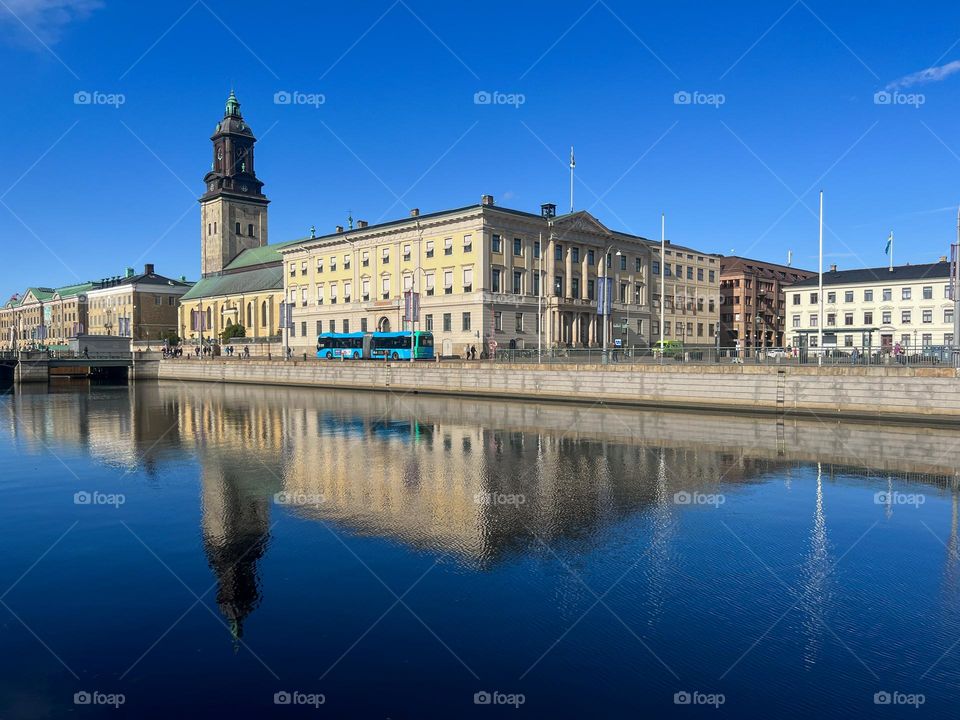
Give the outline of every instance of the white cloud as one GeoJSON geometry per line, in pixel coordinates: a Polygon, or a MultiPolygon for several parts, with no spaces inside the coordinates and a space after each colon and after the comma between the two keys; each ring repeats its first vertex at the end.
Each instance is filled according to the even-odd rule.
{"type": "Polygon", "coordinates": [[[888,84],[885,89],[889,91],[894,90],[901,90],[918,85],[942,81],[948,77],[960,71],[960,59],[940,66],[928,68],[924,70],[908,75],[888,84]]]}
{"type": "Polygon", "coordinates": [[[102,0],[4,0],[4,6],[0,6],[0,22],[20,28],[25,33],[37,35],[43,42],[50,44],[57,42],[68,25],[76,21],[83,20],[96,10],[103,6],[102,0]]]}

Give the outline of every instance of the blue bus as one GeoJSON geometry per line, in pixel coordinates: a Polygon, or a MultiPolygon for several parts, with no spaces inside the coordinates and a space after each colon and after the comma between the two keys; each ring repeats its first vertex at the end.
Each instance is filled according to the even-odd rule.
{"type": "Polygon", "coordinates": [[[418,331],[413,334],[413,345],[411,349],[411,332],[345,333],[327,333],[319,335],[317,339],[317,357],[323,359],[379,359],[410,360],[412,354],[415,359],[434,359],[434,339],[432,333],[418,331]]]}
{"type": "Polygon", "coordinates": [[[364,333],[328,333],[317,336],[317,357],[323,359],[345,358],[358,359],[363,356],[364,340],[364,333]]]}

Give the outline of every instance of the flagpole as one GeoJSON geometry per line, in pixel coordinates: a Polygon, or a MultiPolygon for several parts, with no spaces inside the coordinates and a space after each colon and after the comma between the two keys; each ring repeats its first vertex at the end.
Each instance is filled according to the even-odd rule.
{"type": "Polygon", "coordinates": [[[823,311],[824,307],[823,286],[823,192],[821,189],[820,194],[819,229],[819,277],[818,300],[819,311],[818,324],[818,364],[822,364],[823,352],[823,311]]]}
{"type": "Polygon", "coordinates": [[[664,333],[665,309],[666,292],[665,281],[665,213],[661,214],[661,282],[660,315],[660,348],[659,361],[662,365],[665,346],[664,333]]]}
{"type": "Polygon", "coordinates": [[[889,237],[890,248],[889,257],[890,257],[889,264],[889,271],[893,273],[894,265],[894,233],[891,229],[889,237]]]}
{"type": "Polygon", "coordinates": [[[571,145],[570,162],[570,213],[574,213],[574,176],[575,164],[574,147],[571,145]]]}
{"type": "Polygon", "coordinates": [[[538,364],[542,362],[542,330],[543,322],[542,301],[543,291],[542,260],[544,249],[542,243],[542,230],[539,234],[539,254],[538,272],[538,294],[537,298],[538,304],[537,329],[537,334],[538,364]]]}

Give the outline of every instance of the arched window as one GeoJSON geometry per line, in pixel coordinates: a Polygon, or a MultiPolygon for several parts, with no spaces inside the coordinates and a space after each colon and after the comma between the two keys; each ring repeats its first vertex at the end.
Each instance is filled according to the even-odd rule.
{"type": "Polygon", "coordinates": [[[240,222],[236,222],[235,225],[235,234],[240,235],[241,233],[241,226],[240,222]]]}
{"type": "Polygon", "coordinates": [[[252,328],[253,324],[253,303],[249,302],[247,305],[247,319],[246,323],[248,328],[252,328]]]}
{"type": "Polygon", "coordinates": [[[248,224],[248,234],[250,237],[254,237],[254,225],[252,224],[248,224]]]}
{"type": "Polygon", "coordinates": [[[212,308],[208,307],[206,311],[206,328],[208,331],[212,330],[212,319],[213,317],[212,312],[212,308]]]}
{"type": "Polygon", "coordinates": [[[263,301],[261,308],[261,328],[265,329],[269,329],[268,318],[268,312],[267,301],[263,301]]]}

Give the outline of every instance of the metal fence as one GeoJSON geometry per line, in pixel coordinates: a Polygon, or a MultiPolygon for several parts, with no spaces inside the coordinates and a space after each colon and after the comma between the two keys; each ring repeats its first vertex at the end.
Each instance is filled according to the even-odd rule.
{"type": "Polygon", "coordinates": [[[667,348],[662,351],[655,348],[609,348],[605,351],[598,348],[549,349],[539,352],[535,349],[515,349],[497,350],[495,357],[496,362],[522,363],[643,364],[726,364],[848,366],[960,367],[960,349],[937,346],[912,349],[904,348],[899,352],[871,347],[779,348],[746,349],[703,346],[699,347],[667,348]]]}

